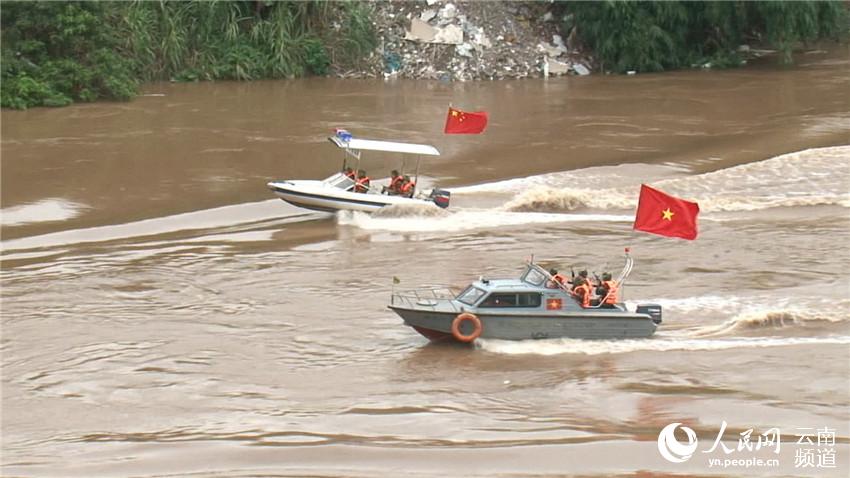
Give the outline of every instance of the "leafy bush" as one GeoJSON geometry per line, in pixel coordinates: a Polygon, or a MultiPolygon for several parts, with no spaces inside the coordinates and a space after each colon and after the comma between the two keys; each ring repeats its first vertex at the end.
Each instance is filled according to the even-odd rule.
{"type": "Polygon", "coordinates": [[[608,0],[603,2],[569,2],[562,5],[563,9],[572,13],[566,28],[576,25],[579,36],[601,59],[604,69],[616,72],[637,71],[648,72],[679,68],[710,62],[714,67],[737,66],[741,61],[736,52],[738,46],[744,41],[761,39],[782,53],[780,60],[787,63],[791,61],[791,51],[798,43],[823,38],[837,38],[846,36],[848,30],[847,7],[840,1],[817,2],[813,1],[784,2],[766,1],[692,2],[688,1],[646,2],[608,0]]]}
{"type": "Polygon", "coordinates": [[[367,3],[358,2],[300,1],[254,1],[161,0],[125,2],[4,2],[2,14],[2,81],[0,103],[5,107],[19,108],[67,105],[74,101],[93,101],[97,99],[126,99],[134,97],[139,81],[166,80],[189,81],[224,79],[247,80],[266,78],[288,78],[306,74],[325,75],[329,70],[332,52],[341,49],[352,59],[370,53],[376,45],[367,3]]]}
{"type": "Polygon", "coordinates": [[[309,72],[315,75],[326,75],[330,65],[330,61],[326,50],[323,44],[317,39],[313,38],[309,38],[304,41],[304,46],[305,64],[309,72]]]}
{"type": "Polygon", "coordinates": [[[75,101],[93,101],[100,98],[113,99],[128,99],[135,94],[137,84],[131,63],[115,52],[117,42],[109,28],[104,28],[103,21],[117,5],[106,2],[50,2],[16,3],[4,3],[2,18],[3,61],[2,76],[2,106],[22,109],[33,106],[63,106],[75,101]]]}

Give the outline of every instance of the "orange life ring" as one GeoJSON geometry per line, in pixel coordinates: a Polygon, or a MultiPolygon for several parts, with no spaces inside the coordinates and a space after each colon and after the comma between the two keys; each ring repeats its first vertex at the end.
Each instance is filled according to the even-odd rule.
{"type": "Polygon", "coordinates": [[[451,331],[454,338],[459,341],[467,343],[473,341],[480,336],[483,330],[483,326],[481,320],[475,315],[468,312],[464,312],[455,317],[452,323],[451,331]],[[460,326],[465,321],[471,321],[474,327],[472,332],[465,336],[460,330],[460,326]]]}

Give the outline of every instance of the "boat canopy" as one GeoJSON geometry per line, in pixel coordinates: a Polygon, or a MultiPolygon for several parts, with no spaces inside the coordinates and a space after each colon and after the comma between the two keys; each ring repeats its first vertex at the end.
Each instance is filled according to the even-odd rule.
{"type": "Polygon", "coordinates": [[[433,146],[421,144],[382,141],[353,138],[349,135],[342,135],[338,134],[327,138],[340,148],[348,150],[366,150],[392,152],[437,156],[441,153],[433,146]]]}

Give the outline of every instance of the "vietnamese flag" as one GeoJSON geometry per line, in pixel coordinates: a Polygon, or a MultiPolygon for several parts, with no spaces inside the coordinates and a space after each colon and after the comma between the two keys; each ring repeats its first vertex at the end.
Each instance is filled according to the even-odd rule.
{"type": "Polygon", "coordinates": [[[444,132],[446,134],[479,134],[483,132],[487,125],[488,117],[486,112],[466,112],[449,107],[444,132]]]}
{"type": "Polygon", "coordinates": [[[678,237],[691,240],[697,238],[697,216],[699,212],[699,207],[697,203],[684,200],[667,194],[643,184],[641,188],[634,226],[633,229],[670,237],[678,237]]]}

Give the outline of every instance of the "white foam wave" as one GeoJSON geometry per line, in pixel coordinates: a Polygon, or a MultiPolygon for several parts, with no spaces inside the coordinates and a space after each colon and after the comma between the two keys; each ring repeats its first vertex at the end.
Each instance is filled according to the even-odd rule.
{"type": "Polygon", "coordinates": [[[599,166],[578,170],[557,172],[499,181],[450,189],[452,193],[458,195],[488,193],[522,193],[534,188],[543,186],[561,189],[580,185],[582,190],[596,193],[607,189],[632,185],[639,185],[642,179],[649,177],[664,178],[681,173],[676,168],[669,165],[643,164],[623,164],[615,166],[599,166]]]}
{"type": "Polygon", "coordinates": [[[79,215],[87,206],[69,201],[59,198],[48,198],[33,203],[5,208],[0,211],[0,222],[6,226],[15,226],[32,223],[43,222],[61,221],[70,219],[79,215]]]}
{"type": "Polygon", "coordinates": [[[365,230],[384,230],[400,232],[448,232],[538,224],[573,222],[631,222],[634,217],[621,215],[579,214],[529,213],[514,212],[495,210],[469,210],[463,209],[443,215],[420,217],[382,217],[359,212],[344,211],[337,214],[338,224],[355,226],[365,230]]]}
{"type": "Polygon", "coordinates": [[[63,231],[9,240],[0,242],[0,250],[4,253],[13,250],[61,246],[73,244],[114,240],[155,235],[182,231],[219,228],[270,220],[295,221],[313,219],[320,213],[306,213],[299,209],[287,205],[276,199],[233,205],[113,225],[63,231]]]}
{"type": "Polygon", "coordinates": [[[664,311],[674,311],[685,314],[701,311],[719,311],[738,310],[745,304],[755,304],[755,300],[751,297],[723,296],[706,295],[694,297],[645,299],[638,301],[625,301],[630,310],[634,310],[637,304],[644,303],[652,303],[661,305],[664,311]]]}
{"type": "Polygon", "coordinates": [[[661,305],[666,317],[689,316],[698,313],[715,315],[731,313],[735,315],[720,324],[699,325],[665,333],[685,337],[694,337],[715,336],[747,333],[756,334],[783,329],[828,326],[832,324],[850,325],[850,299],[823,298],[810,300],[801,305],[798,298],[790,296],[785,298],[770,296],[703,296],[674,299],[664,298],[625,302],[628,308],[633,311],[639,303],[652,303],[661,305]]]}
{"type": "Polygon", "coordinates": [[[616,167],[605,167],[540,175],[454,189],[452,194],[510,193],[515,195],[501,208],[510,211],[527,211],[548,212],[571,211],[583,208],[602,209],[632,209],[636,208],[640,182],[648,182],[670,194],[698,202],[703,212],[736,211],[750,211],[781,207],[828,205],[850,207],[850,145],[805,150],[703,174],[681,177],[671,177],[669,170],[660,170],[655,165],[630,165],[632,169],[621,170],[616,167]],[[639,166],[644,169],[638,174],[631,170],[639,166]]]}
{"type": "Polygon", "coordinates": [[[847,207],[850,202],[848,187],[850,183],[850,146],[833,147],[812,149],[785,154],[761,161],[736,166],[704,174],[661,181],[656,184],[669,193],[697,200],[702,211],[749,211],[780,207],[823,205],[838,205],[847,207]]]}
{"type": "Polygon", "coordinates": [[[769,337],[760,338],[756,337],[715,339],[684,339],[673,337],[666,337],[660,333],[653,339],[606,340],[552,339],[545,340],[510,341],[487,339],[477,339],[476,347],[489,352],[510,355],[530,354],[538,355],[579,354],[587,355],[618,354],[645,351],[659,352],[670,351],[709,351],[739,348],[754,348],[802,345],[850,344],[850,336],[814,338],[792,337],[783,338],[769,337]]]}
{"type": "Polygon", "coordinates": [[[775,331],[780,329],[803,328],[818,326],[840,324],[846,324],[850,318],[843,316],[837,316],[809,311],[791,310],[769,310],[765,311],[754,311],[742,313],[720,324],[703,326],[682,332],[692,337],[701,337],[748,334],[762,334],[766,331],[775,331]]]}
{"type": "Polygon", "coordinates": [[[373,217],[384,218],[390,218],[413,217],[419,218],[426,217],[445,217],[451,214],[449,212],[429,202],[430,203],[403,205],[392,205],[381,208],[372,214],[373,217]]]}
{"type": "Polygon", "coordinates": [[[609,189],[601,191],[570,187],[559,189],[547,186],[536,186],[519,194],[503,205],[502,209],[509,211],[528,212],[538,211],[543,212],[571,211],[583,208],[604,209],[628,209],[636,207],[636,194],[634,190],[609,189]]]}

